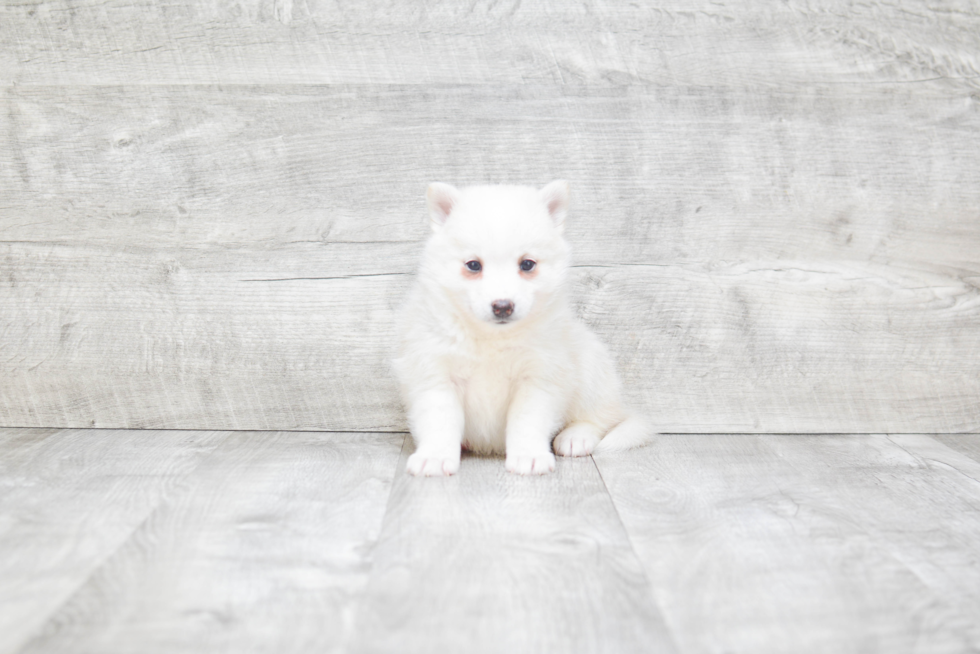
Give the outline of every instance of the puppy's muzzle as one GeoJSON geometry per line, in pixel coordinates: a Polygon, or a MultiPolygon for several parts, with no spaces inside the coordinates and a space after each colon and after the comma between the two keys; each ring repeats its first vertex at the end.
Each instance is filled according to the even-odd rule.
{"type": "Polygon", "coordinates": [[[514,308],[514,303],[509,300],[494,300],[491,304],[494,316],[499,319],[507,319],[513,314],[514,308]]]}

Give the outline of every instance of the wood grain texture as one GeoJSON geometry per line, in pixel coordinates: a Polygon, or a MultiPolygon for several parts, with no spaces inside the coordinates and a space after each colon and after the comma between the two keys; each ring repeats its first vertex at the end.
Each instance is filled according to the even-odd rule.
{"type": "Polygon", "coordinates": [[[596,456],[596,462],[646,571],[667,624],[683,653],[820,651],[849,652],[967,652],[979,647],[980,571],[977,562],[980,533],[980,464],[928,436],[751,436],[705,435],[662,437],[651,447],[626,454],[596,456]]]}
{"type": "MultiPolygon", "coordinates": [[[[394,337],[395,308],[410,282],[406,275],[305,279],[261,283],[245,282],[249,269],[218,271],[233,258],[194,255],[115,257],[112,265],[92,256],[90,273],[74,280],[83,257],[76,249],[54,249],[43,265],[49,272],[17,292],[27,328],[8,327],[7,348],[17,356],[3,385],[7,424],[89,424],[103,426],[246,428],[252,427],[405,429],[388,362],[394,337]],[[46,315],[44,295],[54,292],[71,298],[60,316],[46,315]],[[119,286],[94,282],[117,274],[126,282],[119,286]]],[[[897,433],[924,427],[953,432],[968,431],[980,421],[980,389],[975,362],[961,353],[979,350],[980,332],[970,329],[980,319],[975,290],[953,278],[887,266],[808,264],[810,270],[773,263],[711,269],[688,266],[587,267],[576,270],[580,312],[619,356],[627,397],[666,431],[717,431],[727,425],[746,431],[825,431],[829,426],[856,432],[876,425],[897,433]]]]}
{"type": "MultiPolygon", "coordinates": [[[[359,609],[351,652],[670,652],[674,650],[657,608],[651,603],[648,585],[591,459],[559,460],[555,475],[533,478],[506,474],[501,458],[463,457],[459,474],[449,478],[415,478],[402,473],[395,482],[381,535],[375,553],[371,579],[359,609]]],[[[402,464],[413,449],[407,439],[402,464]]]]}
{"type": "Polygon", "coordinates": [[[980,429],[980,261],[980,119],[973,96],[942,81],[918,85],[828,86],[794,90],[665,88],[348,86],[344,87],[11,87],[2,91],[10,109],[0,119],[9,165],[0,167],[0,294],[4,339],[0,344],[0,425],[398,430],[405,428],[388,365],[395,316],[426,232],[421,197],[426,180],[531,182],[569,176],[575,190],[568,235],[577,252],[576,293],[581,313],[603,335],[621,362],[629,399],[668,431],[956,432],[980,429]]]}
{"type": "Polygon", "coordinates": [[[199,432],[116,432],[92,430],[5,430],[0,430],[0,620],[0,653],[15,653],[85,583],[89,576],[115,554],[133,535],[158,506],[180,492],[188,476],[221,441],[226,434],[199,432]]]}
{"type": "Polygon", "coordinates": [[[964,437],[909,435],[718,435],[664,436],[645,449],[582,460],[560,459],[556,474],[535,479],[507,475],[499,458],[464,457],[458,477],[415,479],[403,473],[412,440],[397,434],[133,431],[0,429],[0,654],[113,652],[572,652],[818,652],[961,653],[980,647],[980,510],[980,462],[941,442],[970,443],[964,437]]]}
{"type": "MultiPolygon", "coordinates": [[[[240,432],[229,435],[194,472],[186,487],[156,508],[122,546],[88,578],[19,652],[345,652],[357,597],[367,580],[373,541],[377,538],[404,436],[257,432],[240,432]]],[[[146,435],[165,439],[168,431],[146,435]]],[[[49,502],[51,512],[60,509],[49,502]]]]}
{"type": "Polygon", "coordinates": [[[980,462],[980,434],[937,434],[932,437],[950,448],[968,456],[976,461],[980,462]]]}
{"type": "Polygon", "coordinates": [[[205,247],[272,253],[285,246],[349,246],[358,261],[369,244],[418,243],[427,236],[423,197],[427,182],[541,184],[561,175],[573,183],[573,212],[567,231],[581,263],[706,261],[812,257],[976,265],[980,196],[980,105],[972,92],[931,84],[815,87],[796,91],[728,88],[457,86],[428,89],[411,86],[269,87],[14,87],[1,90],[8,111],[0,113],[4,163],[0,173],[2,240],[128,248],[205,247]]]}
{"type": "Polygon", "coordinates": [[[946,0],[923,6],[872,1],[862,4],[790,2],[764,6],[744,0],[721,4],[707,0],[636,3],[530,1],[426,2],[364,1],[355,8],[334,1],[240,0],[231,3],[181,0],[160,4],[145,0],[35,0],[4,5],[0,17],[0,82],[7,84],[153,84],[406,83],[415,84],[504,83],[618,85],[631,84],[722,86],[751,84],[805,86],[817,81],[913,81],[940,78],[975,87],[980,68],[980,13],[970,0],[946,0]]]}
{"type": "Polygon", "coordinates": [[[86,426],[188,427],[193,424],[220,425],[234,429],[289,427],[364,428],[371,423],[384,432],[401,419],[388,361],[394,338],[391,319],[393,306],[409,282],[405,276],[349,276],[306,272],[316,279],[258,282],[249,257],[190,250],[125,254],[115,251],[55,247],[38,256],[31,255],[31,271],[14,285],[6,306],[18,306],[27,322],[10,321],[4,348],[9,360],[3,388],[2,424],[60,424],[82,421],[86,426]],[[61,370],[62,380],[44,379],[34,367],[46,360],[61,370]]]}

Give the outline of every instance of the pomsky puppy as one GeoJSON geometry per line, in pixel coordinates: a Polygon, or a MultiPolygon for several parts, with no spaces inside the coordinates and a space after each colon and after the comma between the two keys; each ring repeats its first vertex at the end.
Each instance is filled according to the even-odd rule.
{"type": "Polygon", "coordinates": [[[555,469],[555,454],[584,457],[597,448],[605,452],[643,445],[650,432],[644,419],[624,409],[620,397],[620,383],[608,350],[574,314],[566,296],[570,249],[562,234],[569,201],[568,183],[558,180],[541,189],[519,186],[478,186],[461,189],[440,182],[428,186],[427,201],[433,231],[424,251],[417,281],[402,311],[400,352],[394,363],[417,450],[408,459],[407,470],[414,475],[439,476],[458,472],[462,447],[478,453],[506,453],[506,470],[520,474],[545,474],[555,469]]]}

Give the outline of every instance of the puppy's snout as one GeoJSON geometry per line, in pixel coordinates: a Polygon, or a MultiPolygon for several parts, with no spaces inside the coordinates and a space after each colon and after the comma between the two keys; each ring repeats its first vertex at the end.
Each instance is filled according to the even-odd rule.
{"type": "Polygon", "coordinates": [[[514,308],[514,303],[510,300],[494,300],[491,304],[494,316],[498,318],[506,318],[512,315],[514,308]]]}

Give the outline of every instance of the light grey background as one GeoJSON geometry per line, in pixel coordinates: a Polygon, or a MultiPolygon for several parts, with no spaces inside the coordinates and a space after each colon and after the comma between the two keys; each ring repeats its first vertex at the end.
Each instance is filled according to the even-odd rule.
{"type": "Polygon", "coordinates": [[[543,184],[559,176],[571,181],[574,202],[567,230],[576,252],[575,286],[580,312],[616,353],[629,400],[668,432],[960,432],[980,429],[980,16],[976,2],[763,3],[447,2],[134,2],[6,2],[0,13],[0,426],[255,429],[402,430],[406,427],[389,368],[394,318],[427,233],[422,194],[428,181],[543,184]]]}

